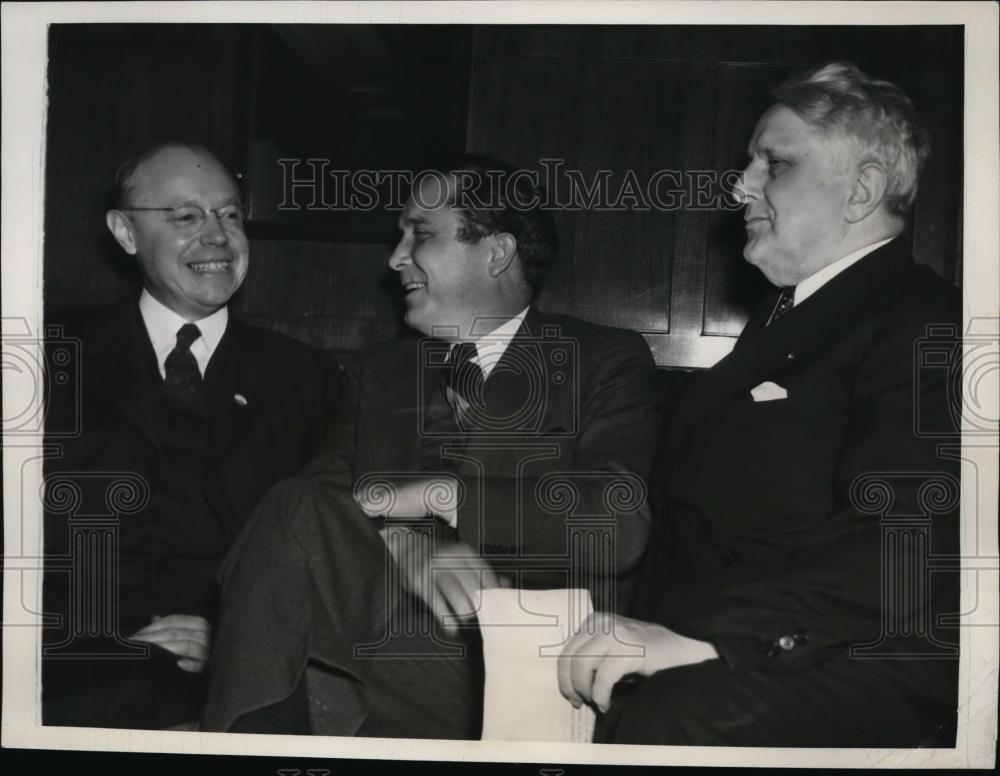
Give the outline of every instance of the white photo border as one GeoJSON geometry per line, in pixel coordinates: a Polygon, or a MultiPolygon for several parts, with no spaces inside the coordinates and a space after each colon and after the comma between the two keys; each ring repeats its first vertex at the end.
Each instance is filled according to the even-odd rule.
{"type": "MultiPolygon", "coordinates": [[[[47,30],[50,23],[88,22],[317,23],[537,23],[612,24],[843,25],[961,24],[965,26],[964,204],[963,213],[964,318],[989,336],[998,337],[997,301],[1000,297],[1000,223],[998,102],[998,5],[988,2],[566,2],[446,2],[4,3],[2,10],[2,300],[4,340],[41,333],[46,114],[47,30]]],[[[955,749],[919,750],[777,749],[397,740],[47,727],[40,725],[40,629],[24,610],[40,610],[41,515],[38,499],[25,499],[24,493],[39,493],[42,469],[42,438],[4,438],[4,598],[2,746],[20,748],[425,760],[652,765],[989,768],[995,765],[1000,607],[998,599],[997,440],[965,436],[962,506],[963,587],[958,741],[955,749]],[[40,512],[29,520],[26,507],[40,512]]],[[[4,373],[3,418],[26,402],[24,381],[11,381],[4,373]]],[[[999,405],[995,374],[978,399],[987,406],[999,405]]]]}

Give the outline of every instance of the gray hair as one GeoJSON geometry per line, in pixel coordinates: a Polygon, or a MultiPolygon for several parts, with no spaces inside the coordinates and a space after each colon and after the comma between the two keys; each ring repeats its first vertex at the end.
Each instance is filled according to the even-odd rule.
{"type": "Polygon", "coordinates": [[[919,124],[911,101],[898,87],[888,81],[872,79],[852,63],[834,62],[792,77],[771,91],[776,102],[789,108],[803,120],[824,132],[838,131],[858,146],[861,163],[873,162],[884,168],[887,178],[885,201],[890,212],[901,217],[906,215],[916,196],[918,175],[930,151],[928,135],[919,124]]]}

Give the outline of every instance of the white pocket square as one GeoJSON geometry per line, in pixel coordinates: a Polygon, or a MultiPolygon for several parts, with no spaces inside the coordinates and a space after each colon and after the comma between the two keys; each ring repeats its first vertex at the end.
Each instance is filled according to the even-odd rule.
{"type": "Polygon", "coordinates": [[[767,381],[760,384],[751,390],[751,395],[754,402],[762,402],[786,399],[788,395],[787,390],[773,382],[767,381]]]}

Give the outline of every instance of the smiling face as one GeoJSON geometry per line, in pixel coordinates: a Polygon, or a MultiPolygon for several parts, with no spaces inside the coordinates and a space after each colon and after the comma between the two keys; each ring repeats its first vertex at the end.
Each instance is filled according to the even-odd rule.
{"type": "Polygon", "coordinates": [[[761,270],[770,282],[778,286],[793,286],[849,252],[842,248],[850,226],[845,217],[855,179],[856,161],[847,140],[824,136],[787,107],[777,104],[767,111],[759,121],[748,149],[750,162],[743,174],[742,190],[747,207],[745,214],[747,238],[743,257],[761,270]]]}
{"type": "Polygon", "coordinates": [[[461,242],[456,235],[462,224],[462,214],[446,203],[454,200],[454,177],[426,176],[410,198],[399,220],[402,236],[389,260],[389,266],[399,273],[406,295],[406,324],[426,335],[432,335],[434,327],[455,327],[460,338],[468,336],[477,317],[489,314],[496,304],[496,290],[489,272],[489,261],[492,245],[491,236],[474,243],[461,242]]]}
{"type": "Polygon", "coordinates": [[[192,234],[166,212],[110,211],[107,224],[125,251],[137,256],[146,288],[157,300],[189,321],[198,320],[225,306],[244,280],[248,266],[248,243],[240,218],[218,218],[208,211],[239,204],[239,195],[231,178],[214,157],[185,147],[169,145],[141,164],[133,176],[127,205],[138,208],[168,208],[197,205],[206,211],[207,217],[201,229],[192,234]]]}

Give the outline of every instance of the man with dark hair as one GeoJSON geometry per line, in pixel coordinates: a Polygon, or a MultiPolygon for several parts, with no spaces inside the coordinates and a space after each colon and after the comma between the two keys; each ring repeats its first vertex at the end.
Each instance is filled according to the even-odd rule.
{"type": "Polygon", "coordinates": [[[406,323],[420,334],[376,346],[361,355],[354,412],[337,425],[333,442],[303,476],[273,489],[226,563],[222,615],[211,671],[204,729],[403,737],[478,738],[481,730],[483,675],[474,600],[482,587],[588,587],[601,608],[616,609],[629,592],[624,585],[645,548],[649,515],[643,492],[659,428],[650,351],[640,335],[539,311],[532,302],[555,255],[556,232],[537,190],[507,166],[475,158],[419,176],[398,224],[403,235],[388,261],[405,290],[406,323]]]}
{"type": "Polygon", "coordinates": [[[693,383],[669,418],[652,480],[656,519],[634,619],[596,614],[568,644],[560,661],[560,688],[573,705],[589,701],[608,713],[599,724],[598,740],[648,744],[753,746],[876,747],[954,746],[956,722],[957,634],[958,600],[958,438],[948,392],[959,366],[961,309],[958,291],[927,268],[915,265],[902,232],[927,146],[908,99],[894,85],[871,79],[851,64],[831,64],[785,83],[756,126],[740,188],[748,236],[743,255],[778,288],[747,324],[733,352],[693,383]],[[622,655],[621,641],[643,646],[641,656],[622,655]]]}
{"type": "Polygon", "coordinates": [[[47,429],[78,428],[76,437],[57,440],[62,452],[47,460],[45,612],[57,618],[44,634],[43,719],[44,724],[107,727],[160,728],[195,722],[200,715],[218,593],[214,569],[256,503],[270,485],[304,465],[322,438],[320,427],[339,386],[339,375],[321,354],[283,335],[243,324],[228,312],[228,302],[246,277],[249,252],[240,197],[233,179],[213,154],[195,142],[161,142],[121,165],[106,225],[126,254],[135,257],[144,283],[141,294],[111,306],[67,315],[60,321],[62,336],[79,340],[82,382],[72,401],[49,401],[47,429]]]}
{"type": "Polygon", "coordinates": [[[528,171],[518,171],[501,161],[484,155],[468,154],[440,168],[453,172],[455,188],[453,205],[461,212],[462,218],[458,231],[459,241],[471,243],[493,234],[507,232],[518,235],[518,252],[521,275],[534,294],[538,294],[555,259],[558,241],[554,221],[543,208],[542,191],[534,186],[528,171]]]}

